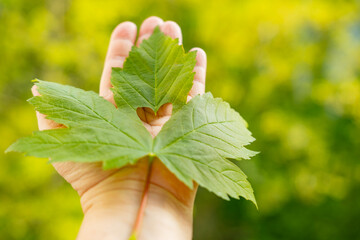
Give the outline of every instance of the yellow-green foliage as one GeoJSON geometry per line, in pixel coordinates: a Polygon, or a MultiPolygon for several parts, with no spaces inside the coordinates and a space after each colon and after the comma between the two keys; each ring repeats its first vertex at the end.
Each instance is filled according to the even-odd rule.
{"type": "Polygon", "coordinates": [[[158,15],[164,19],[177,21],[182,28],[186,51],[195,46],[204,48],[208,55],[207,90],[213,92],[214,96],[221,96],[240,112],[250,124],[250,128],[257,140],[251,148],[262,152],[253,161],[241,163],[253,184],[260,212],[243,201],[224,202],[203,191],[199,193],[195,211],[195,239],[219,240],[224,239],[354,239],[360,235],[358,226],[360,219],[360,78],[360,1],[333,0],[300,1],[234,0],[211,1],[207,0],[163,1],[134,0],[100,1],[79,0],[55,1],[0,0],[0,7],[0,164],[0,239],[70,240],[75,238],[82,216],[78,197],[68,184],[60,178],[46,161],[14,154],[3,155],[3,151],[19,137],[28,135],[37,128],[33,108],[24,101],[30,97],[31,79],[38,78],[72,85],[90,90],[97,90],[110,33],[118,23],[127,20],[140,24],[143,19],[151,15],[158,15]]]}

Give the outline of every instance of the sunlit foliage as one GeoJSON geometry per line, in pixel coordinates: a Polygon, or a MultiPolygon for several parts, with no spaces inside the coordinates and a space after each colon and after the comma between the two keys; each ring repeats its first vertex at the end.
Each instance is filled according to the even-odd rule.
{"type": "MultiPolygon", "coordinates": [[[[360,105],[360,2],[348,0],[287,1],[245,0],[206,1],[202,0],[168,1],[124,0],[110,1],[69,0],[65,1],[46,0],[38,1],[14,0],[0,0],[0,152],[4,151],[15,139],[30,133],[37,128],[33,108],[24,101],[30,96],[31,79],[37,78],[71,85],[97,91],[110,33],[119,22],[130,20],[138,24],[149,15],[158,15],[164,19],[177,21],[182,28],[186,51],[195,46],[202,47],[208,55],[207,90],[231,103],[247,120],[256,140],[251,149],[262,152],[253,161],[240,163],[250,177],[258,200],[259,212],[245,200],[225,202],[204,191],[199,192],[195,210],[194,240],[287,239],[356,239],[360,234],[360,105]]],[[[0,155],[0,239],[74,239],[82,218],[78,197],[68,184],[60,178],[46,161],[14,154],[0,155]]]]}

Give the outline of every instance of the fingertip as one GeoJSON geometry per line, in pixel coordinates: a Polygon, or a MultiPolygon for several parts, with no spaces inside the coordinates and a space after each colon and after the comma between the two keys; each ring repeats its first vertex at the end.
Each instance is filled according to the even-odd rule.
{"type": "Polygon", "coordinates": [[[200,66],[206,68],[207,62],[207,57],[206,53],[203,49],[196,47],[197,48],[193,48],[189,51],[196,51],[196,66],[200,66]]]}
{"type": "Polygon", "coordinates": [[[136,38],[137,32],[137,27],[135,23],[128,21],[124,22],[123,22],[118,25],[117,26],[113,31],[111,38],[114,39],[125,39],[130,41],[133,43],[134,43],[136,38]]]}
{"type": "Polygon", "coordinates": [[[152,34],[153,31],[156,26],[161,25],[162,25],[164,21],[160,18],[156,16],[151,16],[144,20],[142,24],[141,25],[139,33],[140,36],[146,34],[152,34]]]}
{"type": "Polygon", "coordinates": [[[145,39],[149,38],[153,32],[156,26],[160,26],[162,25],[164,21],[160,18],[155,16],[152,16],[144,20],[140,27],[139,36],[137,42],[137,46],[139,46],[142,42],[145,39]]]}
{"type": "Polygon", "coordinates": [[[164,34],[169,36],[174,39],[179,39],[179,43],[181,46],[182,42],[182,32],[180,27],[176,22],[172,21],[167,21],[161,25],[160,28],[161,30],[164,34]]]}

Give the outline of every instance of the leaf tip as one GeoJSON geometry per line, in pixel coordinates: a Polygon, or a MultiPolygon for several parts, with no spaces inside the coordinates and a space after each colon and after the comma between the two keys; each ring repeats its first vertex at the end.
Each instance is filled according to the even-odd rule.
{"type": "Polygon", "coordinates": [[[249,199],[255,206],[258,211],[259,211],[258,205],[254,196],[252,199],[249,199]]]}
{"type": "Polygon", "coordinates": [[[251,201],[255,206],[257,210],[259,210],[258,207],[256,199],[253,191],[252,191],[249,196],[245,197],[243,197],[247,200],[251,201]]]}
{"type": "Polygon", "coordinates": [[[4,152],[6,154],[10,152],[11,152],[15,151],[13,149],[13,145],[15,144],[11,144],[4,152]]]}
{"type": "Polygon", "coordinates": [[[160,25],[158,25],[154,28],[153,33],[154,34],[155,34],[159,33],[164,35],[160,29],[160,25]]]}
{"type": "Polygon", "coordinates": [[[20,147],[19,146],[21,147],[21,143],[19,144],[19,142],[24,138],[21,138],[19,139],[10,145],[4,152],[6,154],[12,152],[23,152],[23,150],[18,148],[20,147]]]}

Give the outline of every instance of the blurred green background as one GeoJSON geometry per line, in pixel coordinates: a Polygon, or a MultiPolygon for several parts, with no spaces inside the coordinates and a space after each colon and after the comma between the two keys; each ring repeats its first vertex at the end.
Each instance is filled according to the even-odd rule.
{"type": "Polygon", "coordinates": [[[207,90],[231,103],[249,123],[249,127],[257,140],[250,148],[262,152],[252,160],[239,163],[253,183],[259,207],[259,212],[249,201],[224,201],[201,189],[195,203],[194,240],[233,240],[252,239],[261,240],[284,239],[360,239],[360,29],[360,1],[342,0],[296,1],[236,0],[208,1],[204,0],[166,1],[134,0],[130,1],[50,0],[0,0],[0,228],[0,239],[35,239],[46,240],[75,239],[82,217],[78,196],[44,159],[26,158],[19,154],[3,154],[4,150],[16,139],[37,129],[33,108],[24,101],[30,97],[31,79],[35,78],[69,84],[89,90],[97,91],[110,33],[119,22],[130,20],[139,25],[146,17],[153,15],[178,22],[183,30],[185,50],[196,46],[204,49],[208,55],[207,90]]]}

